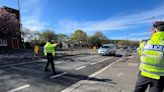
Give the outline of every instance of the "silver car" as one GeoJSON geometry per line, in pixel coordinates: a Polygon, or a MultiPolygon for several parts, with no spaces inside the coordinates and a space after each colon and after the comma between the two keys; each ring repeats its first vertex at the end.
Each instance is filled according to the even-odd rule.
{"type": "Polygon", "coordinates": [[[98,49],[98,54],[101,55],[115,55],[116,51],[116,47],[113,45],[114,46],[110,45],[109,46],[107,45],[105,46],[103,46],[98,49]]]}

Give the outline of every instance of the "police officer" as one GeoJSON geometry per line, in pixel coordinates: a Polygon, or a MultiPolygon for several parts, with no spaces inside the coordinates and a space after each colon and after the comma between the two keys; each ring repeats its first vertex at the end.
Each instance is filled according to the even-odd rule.
{"type": "Polygon", "coordinates": [[[140,67],[140,73],[138,75],[138,80],[137,80],[134,92],[145,92],[145,91],[149,85],[149,92],[160,92],[164,91],[164,21],[158,21],[153,24],[152,36],[151,39],[147,42],[143,48],[143,52],[142,50],[140,59],[141,60],[140,67]]]}
{"type": "Polygon", "coordinates": [[[56,74],[53,60],[54,60],[55,52],[54,48],[58,45],[56,44],[51,44],[49,40],[48,43],[47,41],[44,47],[44,55],[47,59],[47,63],[45,69],[45,71],[49,71],[48,68],[48,67],[51,62],[51,66],[52,68],[53,74],[56,74]]]}

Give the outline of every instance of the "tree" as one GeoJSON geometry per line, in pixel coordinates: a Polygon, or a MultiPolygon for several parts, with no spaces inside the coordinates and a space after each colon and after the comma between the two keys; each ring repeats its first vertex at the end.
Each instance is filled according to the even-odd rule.
{"type": "Polygon", "coordinates": [[[57,34],[57,40],[60,42],[64,42],[68,41],[69,37],[65,34],[57,34]]]}
{"type": "Polygon", "coordinates": [[[87,45],[88,37],[86,33],[84,31],[80,30],[76,30],[72,36],[71,37],[72,42],[77,44],[80,45],[78,44],[87,45]]]}
{"type": "Polygon", "coordinates": [[[17,19],[15,14],[8,12],[4,9],[2,8],[0,8],[0,32],[3,33],[7,33],[9,35],[17,36],[18,33],[15,31],[19,30],[19,23],[17,19]]]}
{"type": "Polygon", "coordinates": [[[121,46],[127,46],[127,43],[129,43],[125,40],[120,40],[120,42],[119,40],[117,44],[121,46]]]}
{"type": "Polygon", "coordinates": [[[106,44],[110,41],[104,36],[106,35],[102,35],[104,34],[98,31],[93,35],[93,36],[89,38],[89,45],[92,46],[100,47],[101,45],[106,43],[106,44]]]}
{"type": "Polygon", "coordinates": [[[23,38],[26,42],[30,42],[36,38],[37,34],[36,35],[37,32],[32,31],[29,29],[25,28],[21,30],[21,33],[23,38]]]}
{"type": "Polygon", "coordinates": [[[37,34],[39,38],[42,42],[44,42],[52,40],[57,41],[57,35],[55,35],[54,31],[48,29],[43,32],[41,33],[38,32],[37,34]]]}

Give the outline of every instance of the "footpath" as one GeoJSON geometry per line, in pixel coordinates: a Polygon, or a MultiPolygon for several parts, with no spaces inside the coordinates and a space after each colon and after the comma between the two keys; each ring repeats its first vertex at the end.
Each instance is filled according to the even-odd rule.
{"type": "Polygon", "coordinates": [[[139,64],[139,58],[137,54],[138,53],[133,53],[132,56],[129,57],[121,60],[111,65],[109,65],[109,67],[105,69],[97,75],[93,78],[88,79],[90,80],[81,81],[69,87],[62,91],[60,92],[133,92],[135,85],[136,81],[137,81],[139,69],[138,70],[139,64]]]}

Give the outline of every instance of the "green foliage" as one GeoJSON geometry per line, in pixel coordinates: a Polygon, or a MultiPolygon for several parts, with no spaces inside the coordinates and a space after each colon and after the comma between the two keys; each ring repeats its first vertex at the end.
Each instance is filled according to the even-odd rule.
{"type": "Polygon", "coordinates": [[[58,42],[67,42],[69,39],[69,37],[65,34],[57,34],[57,38],[58,42]]]}
{"type": "Polygon", "coordinates": [[[24,29],[22,33],[22,35],[28,39],[31,39],[31,42],[36,43],[43,44],[48,40],[53,40],[57,42],[63,42],[69,44],[74,44],[74,45],[79,47],[80,46],[88,46],[92,47],[94,46],[99,47],[103,44],[108,44],[112,43],[123,47],[126,46],[131,46],[129,45],[138,46],[139,42],[138,41],[122,40],[111,40],[106,37],[103,33],[98,31],[92,36],[88,37],[86,33],[85,32],[81,30],[77,30],[69,37],[68,35],[64,34],[55,34],[53,30],[46,30],[42,32],[35,31],[31,31],[28,29],[24,29]]]}
{"type": "Polygon", "coordinates": [[[85,45],[87,44],[88,36],[87,35],[84,31],[80,30],[76,30],[72,36],[71,37],[71,41],[74,43],[80,44],[80,40],[84,46],[85,45]]]}
{"type": "Polygon", "coordinates": [[[94,46],[99,47],[103,44],[111,42],[105,37],[106,36],[101,33],[102,32],[97,31],[93,36],[89,37],[89,46],[94,46]]]}
{"type": "Polygon", "coordinates": [[[121,46],[131,46],[129,45],[138,46],[139,44],[139,42],[137,41],[124,40],[119,40],[117,44],[121,46]]]}
{"type": "Polygon", "coordinates": [[[40,40],[43,42],[49,41],[52,40],[57,41],[57,35],[55,35],[54,31],[48,29],[46,30],[41,33],[37,33],[37,35],[38,35],[40,40]]]}

